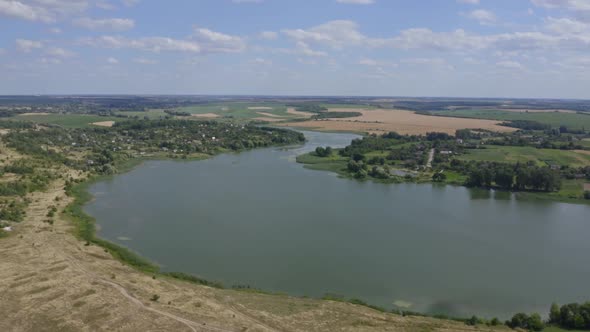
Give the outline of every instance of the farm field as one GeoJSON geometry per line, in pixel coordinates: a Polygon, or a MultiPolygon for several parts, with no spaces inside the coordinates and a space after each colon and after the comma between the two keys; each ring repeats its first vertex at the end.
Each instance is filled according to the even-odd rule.
{"type": "Polygon", "coordinates": [[[136,112],[124,112],[120,111],[115,113],[118,115],[122,115],[131,117],[135,117],[136,116],[140,118],[143,118],[147,116],[150,119],[158,119],[167,115],[169,115],[162,110],[160,109],[152,109],[145,112],[138,111],[136,112]]]}
{"type": "Polygon", "coordinates": [[[411,111],[397,110],[378,110],[356,109],[348,108],[348,111],[354,111],[362,113],[362,116],[358,117],[338,119],[320,120],[316,120],[290,123],[287,125],[295,127],[308,128],[323,131],[348,131],[364,133],[372,133],[381,134],[393,131],[403,134],[425,134],[429,132],[442,132],[454,135],[455,131],[459,129],[469,128],[474,129],[484,129],[501,132],[511,132],[516,130],[512,128],[500,126],[498,121],[481,119],[464,119],[445,117],[429,116],[415,113],[411,111]]]}
{"type": "Polygon", "coordinates": [[[271,122],[271,119],[279,119],[284,118],[285,120],[292,119],[299,117],[299,115],[287,113],[288,107],[283,104],[275,103],[258,103],[236,102],[229,102],[227,103],[217,103],[176,108],[175,111],[189,113],[195,116],[206,114],[215,114],[219,116],[221,120],[225,119],[242,121],[259,120],[271,122]]]}
{"type": "Polygon", "coordinates": [[[485,149],[479,149],[467,150],[470,152],[457,158],[463,160],[471,160],[497,162],[507,162],[514,163],[518,162],[525,163],[531,161],[535,162],[540,166],[545,166],[554,164],[564,166],[568,165],[572,167],[582,167],[590,165],[590,155],[580,152],[566,150],[544,149],[539,149],[532,147],[498,146],[485,146],[485,149]]]}
{"type": "Polygon", "coordinates": [[[451,111],[441,111],[431,112],[435,115],[463,118],[468,118],[487,119],[505,121],[524,120],[535,121],[550,125],[553,127],[566,126],[572,129],[590,129],[590,113],[586,114],[563,112],[520,112],[501,110],[455,110],[451,111]]]}
{"type": "Polygon", "coordinates": [[[9,119],[24,121],[57,125],[68,128],[76,128],[93,126],[91,125],[96,122],[115,121],[120,121],[125,119],[113,117],[106,117],[94,115],[62,114],[45,114],[41,115],[18,115],[9,119]]]}

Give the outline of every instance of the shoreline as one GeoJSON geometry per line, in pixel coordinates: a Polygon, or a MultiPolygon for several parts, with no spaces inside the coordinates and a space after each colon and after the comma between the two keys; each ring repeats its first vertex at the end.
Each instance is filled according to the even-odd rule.
{"type": "MultiPolygon", "coordinates": [[[[356,179],[350,173],[345,170],[346,165],[340,161],[327,159],[316,162],[312,162],[305,157],[319,158],[312,153],[314,152],[310,152],[297,156],[296,161],[309,169],[319,171],[328,171],[337,174],[340,178],[362,182],[367,181],[384,184],[394,184],[409,183],[422,184],[460,186],[469,189],[476,189],[513,194],[518,200],[533,201],[538,200],[559,203],[582,205],[590,205],[590,200],[582,198],[575,198],[559,196],[554,192],[520,191],[504,190],[499,188],[489,187],[471,187],[467,186],[461,181],[447,180],[444,182],[436,182],[429,178],[420,177],[411,179],[407,179],[402,176],[395,176],[389,179],[380,179],[372,177],[368,177],[364,179],[356,179]]],[[[405,169],[394,169],[398,171],[409,172],[405,169]]]]}
{"type": "MultiPolygon", "coordinates": [[[[237,284],[228,287],[220,282],[203,278],[199,276],[179,271],[162,272],[156,263],[127,247],[110,241],[96,235],[97,219],[84,212],[84,206],[95,198],[89,191],[89,187],[98,182],[130,172],[149,161],[155,161],[168,160],[178,162],[189,162],[206,160],[227,153],[232,153],[228,151],[214,155],[185,159],[163,157],[152,157],[131,159],[123,163],[116,173],[109,175],[95,176],[84,180],[72,186],[69,195],[74,200],[63,210],[62,215],[65,219],[74,224],[74,236],[81,241],[86,241],[86,245],[93,244],[108,251],[114,259],[141,273],[149,275],[153,278],[160,277],[173,279],[223,290],[231,290],[239,292],[253,293],[281,297],[290,297],[323,301],[332,301],[363,306],[384,313],[406,316],[422,317],[461,322],[466,322],[469,317],[454,317],[438,314],[430,314],[397,308],[385,308],[368,303],[361,299],[353,298],[336,297],[325,295],[321,297],[311,297],[304,295],[300,296],[278,292],[272,292],[246,285],[237,284]]],[[[266,147],[271,148],[289,147],[294,145],[266,147]]],[[[259,149],[250,149],[245,151],[233,152],[236,154],[259,149]]]]}

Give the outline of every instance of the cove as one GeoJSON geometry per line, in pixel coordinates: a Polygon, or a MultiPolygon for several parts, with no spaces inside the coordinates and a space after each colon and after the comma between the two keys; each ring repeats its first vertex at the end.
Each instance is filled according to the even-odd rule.
{"type": "Polygon", "coordinates": [[[305,132],[308,142],[303,146],[291,148],[270,148],[235,154],[225,154],[203,161],[148,161],[130,172],[93,184],[89,190],[96,198],[85,206],[85,211],[97,220],[98,236],[131,249],[162,266],[162,270],[191,273],[209,280],[221,281],[228,286],[239,284],[277,292],[318,297],[328,293],[350,298],[357,298],[388,308],[403,303],[409,310],[458,316],[481,316],[506,318],[516,312],[532,312],[547,313],[551,303],[583,302],[590,299],[590,265],[586,262],[590,249],[590,206],[541,201],[519,201],[510,193],[428,184],[383,184],[342,179],[329,172],[309,170],[295,162],[295,156],[322,146],[342,147],[350,143],[356,135],[327,133],[305,132]]]}

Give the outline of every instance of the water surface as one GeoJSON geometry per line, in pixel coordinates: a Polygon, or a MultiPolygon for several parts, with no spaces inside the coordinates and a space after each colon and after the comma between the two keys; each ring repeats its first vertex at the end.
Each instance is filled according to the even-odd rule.
{"type": "Polygon", "coordinates": [[[360,299],[390,308],[396,303],[411,303],[411,310],[464,316],[473,314],[505,318],[517,311],[537,311],[546,314],[552,301],[563,303],[590,300],[590,265],[587,258],[590,251],[590,206],[534,201],[518,201],[510,194],[448,186],[407,184],[389,185],[341,179],[332,173],[309,170],[294,162],[294,157],[319,145],[346,146],[355,135],[305,132],[309,141],[305,146],[291,149],[274,148],[218,156],[209,160],[188,162],[150,161],[130,172],[93,185],[90,192],[97,198],[86,206],[86,211],[96,218],[100,227],[99,236],[128,247],[159,264],[167,271],[180,271],[223,282],[227,285],[240,284],[297,295],[320,296],[329,293],[360,299]]]}

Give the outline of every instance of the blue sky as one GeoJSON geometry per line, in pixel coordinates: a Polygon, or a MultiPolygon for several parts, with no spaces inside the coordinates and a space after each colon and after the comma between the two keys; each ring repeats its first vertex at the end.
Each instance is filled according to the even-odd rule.
{"type": "Polygon", "coordinates": [[[168,0],[0,0],[0,94],[221,94],[421,96],[590,98],[590,0],[168,0]]]}

